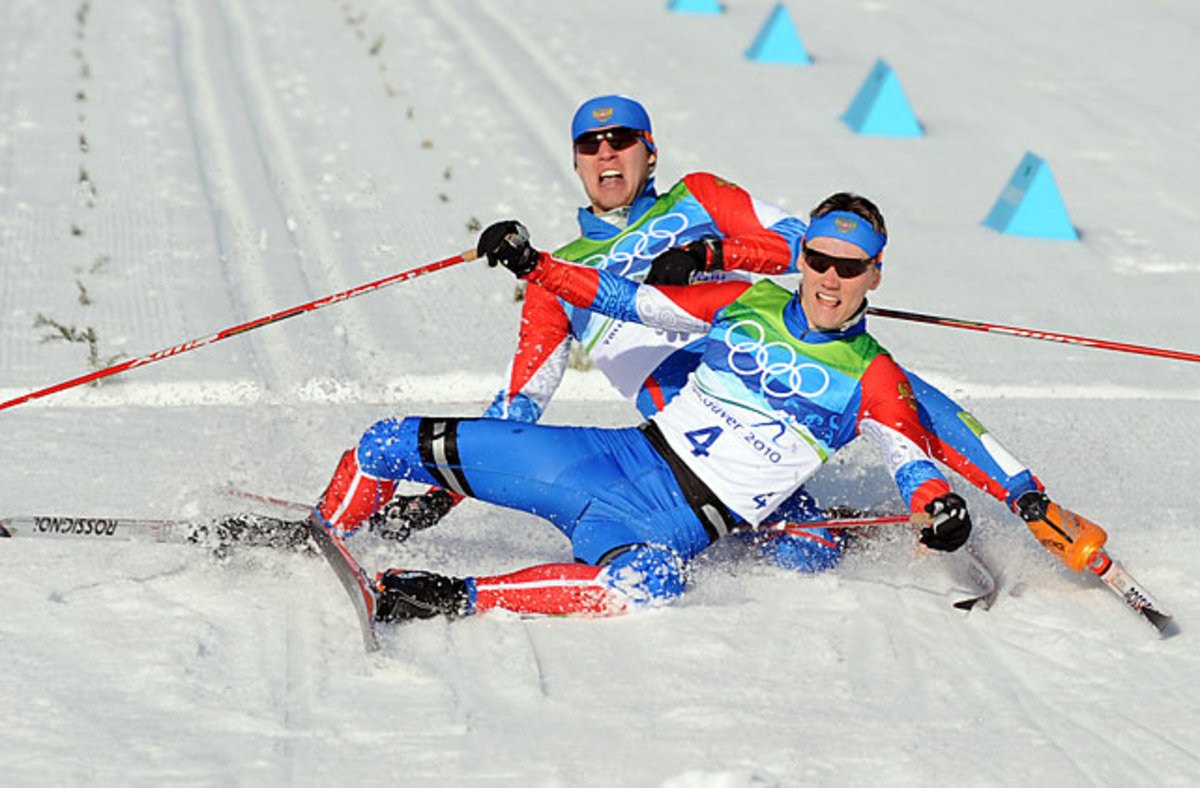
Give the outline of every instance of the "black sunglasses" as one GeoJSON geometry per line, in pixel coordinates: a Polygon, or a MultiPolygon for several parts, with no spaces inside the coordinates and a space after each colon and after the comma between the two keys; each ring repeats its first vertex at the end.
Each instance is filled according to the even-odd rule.
{"type": "Polygon", "coordinates": [[[860,276],[865,273],[877,260],[870,259],[837,257],[816,251],[805,245],[801,247],[807,265],[819,274],[825,273],[830,267],[834,267],[839,278],[850,279],[860,276]]]}
{"type": "Polygon", "coordinates": [[[602,141],[607,140],[614,151],[625,150],[638,142],[643,134],[638,130],[626,127],[615,127],[607,129],[584,133],[574,140],[574,146],[576,153],[584,155],[594,155],[598,153],[602,141]]]}

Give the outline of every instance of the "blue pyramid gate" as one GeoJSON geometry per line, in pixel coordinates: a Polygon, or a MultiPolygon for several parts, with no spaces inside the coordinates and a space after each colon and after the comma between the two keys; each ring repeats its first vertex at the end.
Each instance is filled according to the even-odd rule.
{"type": "Polygon", "coordinates": [[[756,62],[808,65],[812,62],[803,44],[790,14],[783,4],[776,5],[750,47],[745,53],[745,57],[756,62]]]}
{"type": "Polygon", "coordinates": [[[668,4],[668,10],[680,13],[721,14],[724,10],[722,4],[716,0],[671,0],[668,4]]]}
{"type": "Polygon", "coordinates": [[[1071,222],[1048,164],[1041,158],[1031,152],[1027,152],[987,216],[983,221],[984,225],[1006,234],[1062,240],[1078,240],[1078,234],[1071,222]]]}
{"type": "Polygon", "coordinates": [[[847,110],[841,117],[842,121],[857,133],[864,135],[899,137],[923,137],[923,131],[912,110],[895,73],[884,60],[879,59],[874,66],[847,110]]]}

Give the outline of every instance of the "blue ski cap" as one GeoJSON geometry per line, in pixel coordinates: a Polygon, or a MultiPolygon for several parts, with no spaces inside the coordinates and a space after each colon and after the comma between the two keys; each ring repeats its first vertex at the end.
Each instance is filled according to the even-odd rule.
{"type": "Polygon", "coordinates": [[[622,126],[642,132],[642,140],[653,154],[657,152],[653,138],[650,118],[644,107],[637,100],[621,95],[603,95],[585,101],[577,110],[572,120],[571,129],[571,137],[573,141],[588,132],[598,128],[617,126],[622,126]]]}
{"type": "Polygon", "coordinates": [[[862,249],[870,260],[877,261],[887,241],[886,235],[877,231],[868,220],[852,212],[846,211],[834,211],[811,220],[802,240],[802,245],[815,238],[835,238],[850,242],[862,249]]]}

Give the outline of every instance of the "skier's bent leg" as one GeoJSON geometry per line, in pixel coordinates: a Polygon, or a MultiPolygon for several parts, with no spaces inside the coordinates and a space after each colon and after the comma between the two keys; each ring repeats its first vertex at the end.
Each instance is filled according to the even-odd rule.
{"type": "Polygon", "coordinates": [[[622,612],[624,607],[623,601],[604,580],[605,568],[580,564],[553,563],[533,566],[502,575],[467,578],[472,594],[471,612],[484,612],[496,608],[524,614],[562,615],[576,613],[586,613],[596,615],[609,615],[622,612]]]}
{"type": "Polygon", "coordinates": [[[331,481],[314,509],[314,515],[326,528],[340,536],[345,536],[354,532],[364,520],[390,499],[396,488],[396,481],[376,477],[362,471],[358,461],[356,448],[343,453],[331,481]]]}
{"type": "Polygon", "coordinates": [[[614,557],[603,566],[557,563],[537,565],[503,575],[453,578],[422,571],[394,569],[381,574],[378,579],[379,602],[377,608],[377,620],[391,622],[442,615],[456,617],[498,609],[524,614],[545,615],[587,614],[601,616],[618,615],[637,608],[665,604],[683,593],[685,586],[685,563],[673,550],[655,545],[633,545],[626,549],[613,551],[614,557]]]}
{"type": "Polygon", "coordinates": [[[773,511],[764,522],[765,524],[815,522],[823,519],[823,513],[815,498],[802,486],[796,490],[773,511]]]}
{"type": "Polygon", "coordinates": [[[842,534],[834,534],[828,527],[805,524],[821,521],[825,516],[813,496],[801,487],[780,505],[767,520],[775,526],[768,532],[752,532],[745,535],[768,560],[786,569],[809,573],[821,572],[835,567],[840,561],[845,544],[842,534]]]}
{"type": "Polygon", "coordinates": [[[616,552],[600,566],[581,564],[548,564],[536,566],[505,575],[474,578],[473,611],[478,612],[498,608],[520,613],[556,615],[583,613],[595,615],[617,615],[637,608],[665,604],[682,594],[686,585],[684,561],[672,550],[658,545],[636,545],[616,552]]]}
{"type": "Polygon", "coordinates": [[[610,481],[620,481],[622,470],[607,453],[619,431],[532,425],[492,419],[467,419],[432,417],[381,420],[366,431],[355,449],[344,458],[317,507],[316,515],[327,528],[349,534],[386,503],[399,479],[438,486],[454,493],[537,514],[567,532],[593,496],[592,489],[563,481],[572,479],[570,468],[586,465],[590,470],[589,481],[602,487],[610,481]]]}
{"type": "Polygon", "coordinates": [[[843,536],[832,533],[826,526],[805,527],[789,524],[786,528],[764,534],[758,544],[762,554],[775,564],[786,569],[808,573],[817,573],[834,568],[841,560],[844,544],[843,536]]]}
{"type": "Polygon", "coordinates": [[[390,500],[400,479],[413,478],[413,468],[420,469],[417,447],[417,419],[399,420],[387,419],[376,423],[365,432],[356,447],[343,453],[332,479],[315,508],[314,515],[328,529],[340,535],[351,535],[364,521],[390,500]]]}

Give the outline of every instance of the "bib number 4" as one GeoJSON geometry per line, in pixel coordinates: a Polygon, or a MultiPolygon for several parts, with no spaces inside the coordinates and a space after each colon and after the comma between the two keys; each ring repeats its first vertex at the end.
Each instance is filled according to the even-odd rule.
{"type": "Polygon", "coordinates": [[[692,445],[692,455],[699,457],[706,457],[710,454],[709,450],[712,445],[723,432],[722,428],[718,426],[713,426],[686,432],[685,436],[692,445]]]}

